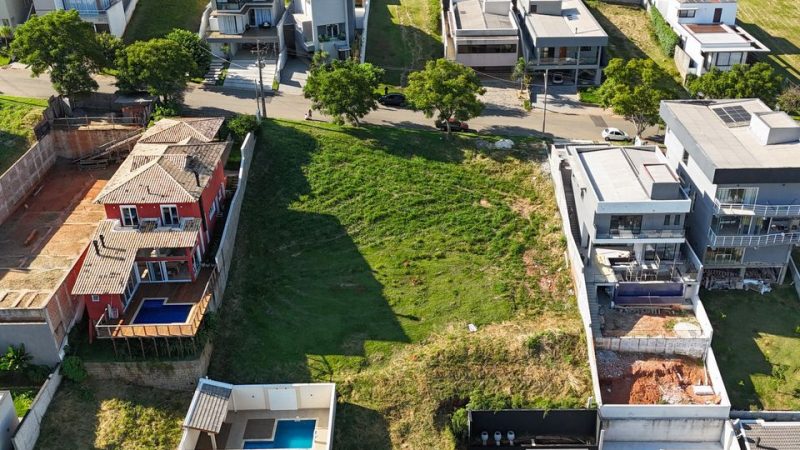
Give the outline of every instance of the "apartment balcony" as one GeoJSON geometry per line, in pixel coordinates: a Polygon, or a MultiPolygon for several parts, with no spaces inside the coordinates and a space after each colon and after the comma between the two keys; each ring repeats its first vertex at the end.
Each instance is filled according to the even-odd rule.
{"type": "Polygon", "coordinates": [[[766,217],[800,217],[800,204],[788,205],[749,204],[739,203],[725,203],[721,202],[717,199],[714,200],[715,210],[715,214],[732,215],[748,215],[766,217]]]}
{"type": "Polygon", "coordinates": [[[84,20],[95,23],[109,23],[108,10],[113,6],[120,2],[122,0],[97,0],[93,2],[85,2],[73,0],[65,0],[63,4],[65,10],[76,10],[84,20]]]}
{"type": "Polygon", "coordinates": [[[229,0],[231,1],[216,0],[215,3],[216,9],[222,11],[238,11],[243,10],[246,6],[261,7],[267,7],[272,6],[273,2],[272,0],[229,0]]]}
{"type": "Polygon", "coordinates": [[[634,230],[614,229],[604,232],[598,232],[595,227],[595,235],[594,242],[598,244],[618,244],[636,241],[659,243],[682,243],[685,239],[685,229],[663,230],[645,230],[634,230]]]}
{"type": "Polygon", "coordinates": [[[713,248],[722,247],[755,247],[796,244],[800,243],[800,232],[787,232],[753,235],[717,235],[713,230],[709,230],[708,235],[709,240],[707,244],[713,248]]]}

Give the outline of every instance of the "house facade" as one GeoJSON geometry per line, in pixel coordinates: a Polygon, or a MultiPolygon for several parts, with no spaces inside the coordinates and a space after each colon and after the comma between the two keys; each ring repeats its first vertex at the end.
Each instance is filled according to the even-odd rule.
{"type": "Polygon", "coordinates": [[[292,5],[292,17],[294,24],[295,49],[298,54],[307,53],[313,53],[320,50],[326,52],[333,58],[345,59],[349,57],[351,53],[350,45],[355,40],[356,20],[356,2],[352,0],[293,0],[292,5]]]}
{"type": "Polygon", "coordinates": [[[736,24],[737,0],[648,0],[650,7],[656,7],[680,38],[680,42],[675,51],[675,63],[683,77],[690,74],[699,76],[713,68],[728,70],[735,64],[746,64],[752,54],[769,52],[768,48],[736,24]]]}
{"type": "Polygon", "coordinates": [[[499,70],[510,71],[517,62],[519,51],[519,36],[517,27],[512,15],[511,0],[451,0],[444,16],[445,43],[444,41],[445,57],[471,67],[481,70],[499,70]]]}
{"type": "Polygon", "coordinates": [[[703,285],[710,288],[741,288],[750,283],[781,283],[785,278],[791,251],[800,240],[800,125],[784,112],[773,111],[757,98],[740,100],[662,101],[660,112],[666,126],[665,143],[669,162],[679,175],[694,204],[687,220],[689,242],[705,265],[703,285]]]}
{"type": "Polygon", "coordinates": [[[164,119],[146,132],[97,197],[96,202],[104,206],[105,218],[98,227],[86,251],[71,293],[84,302],[94,332],[100,337],[109,337],[114,325],[127,324],[186,324],[195,316],[210,274],[202,265],[220,216],[225,195],[224,156],[231,143],[214,140],[223,120],[219,118],[199,119],[164,119]]]}
{"type": "Polygon", "coordinates": [[[0,0],[0,26],[8,26],[12,28],[15,28],[24,22],[32,11],[32,0],[0,0]]]}
{"type": "Polygon", "coordinates": [[[57,10],[76,10],[84,21],[92,23],[96,32],[106,32],[121,37],[126,29],[139,0],[33,0],[35,12],[40,15],[57,10]]]}
{"type": "Polygon", "coordinates": [[[542,76],[547,70],[551,75],[558,73],[562,75],[565,84],[588,85],[601,83],[604,50],[608,43],[608,36],[589,10],[581,0],[524,0],[517,2],[513,15],[521,34],[522,50],[528,69],[536,76],[542,76]]]}
{"type": "Polygon", "coordinates": [[[252,60],[251,50],[255,50],[258,44],[265,50],[267,59],[276,59],[281,50],[283,41],[281,26],[285,9],[284,1],[278,0],[213,0],[209,3],[211,7],[207,17],[207,25],[204,30],[205,38],[209,43],[212,51],[216,54],[223,55],[222,46],[228,46],[228,55],[233,56],[240,52],[246,53],[252,60]]]}

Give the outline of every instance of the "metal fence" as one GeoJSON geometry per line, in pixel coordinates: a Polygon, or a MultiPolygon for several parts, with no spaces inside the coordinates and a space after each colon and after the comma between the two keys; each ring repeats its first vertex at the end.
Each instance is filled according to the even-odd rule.
{"type": "Polygon", "coordinates": [[[62,380],[63,379],[58,366],[41,387],[33,401],[29,410],[25,415],[15,432],[12,438],[13,446],[15,450],[33,450],[40,433],[41,423],[52,399],[62,380]]]}

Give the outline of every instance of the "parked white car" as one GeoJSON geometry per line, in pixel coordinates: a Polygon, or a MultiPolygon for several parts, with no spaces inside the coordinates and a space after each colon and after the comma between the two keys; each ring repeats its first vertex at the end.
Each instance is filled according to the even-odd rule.
{"type": "Polygon", "coordinates": [[[605,141],[627,141],[631,138],[624,132],[616,128],[606,128],[601,132],[602,136],[605,141]]]}

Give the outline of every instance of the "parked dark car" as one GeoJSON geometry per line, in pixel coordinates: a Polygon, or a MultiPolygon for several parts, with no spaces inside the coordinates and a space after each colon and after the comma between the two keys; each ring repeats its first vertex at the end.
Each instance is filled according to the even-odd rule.
{"type": "MultiPolygon", "coordinates": [[[[468,123],[457,120],[457,119],[452,118],[448,120],[450,123],[450,130],[457,132],[464,132],[469,131],[469,127],[468,123]]],[[[445,122],[441,120],[435,120],[435,127],[442,131],[447,131],[447,126],[445,122]]]]}
{"type": "Polygon", "coordinates": [[[406,102],[406,99],[404,95],[400,93],[391,93],[386,95],[379,97],[378,102],[385,106],[405,106],[406,102]]]}

